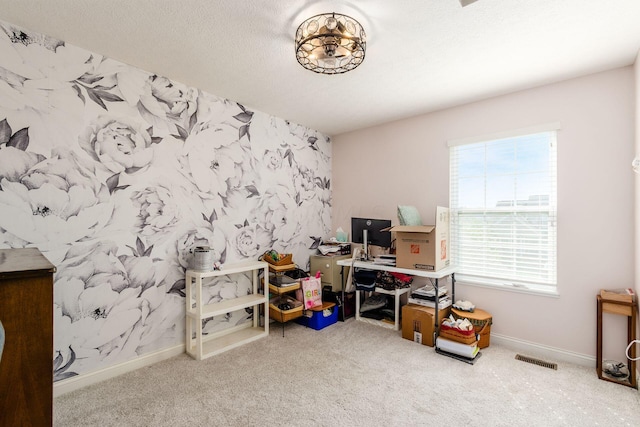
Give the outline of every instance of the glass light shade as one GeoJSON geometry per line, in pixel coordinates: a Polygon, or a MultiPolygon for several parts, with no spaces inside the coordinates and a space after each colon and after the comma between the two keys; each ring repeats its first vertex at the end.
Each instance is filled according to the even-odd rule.
{"type": "Polygon", "coordinates": [[[299,63],[305,68],[321,74],[340,74],[354,69],[360,65],[364,60],[366,48],[366,34],[360,23],[351,17],[335,13],[326,13],[314,16],[301,23],[297,30],[295,39],[296,57],[299,63]]]}

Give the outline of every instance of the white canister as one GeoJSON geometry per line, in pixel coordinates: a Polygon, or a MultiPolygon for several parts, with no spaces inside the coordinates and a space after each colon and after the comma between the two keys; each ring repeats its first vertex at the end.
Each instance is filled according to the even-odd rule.
{"type": "Polygon", "coordinates": [[[198,246],[191,250],[192,256],[191,258],[190,269],[200,271],[212,271],[214,268],[214,252],[211,248],[204,246],[198,246]]]}

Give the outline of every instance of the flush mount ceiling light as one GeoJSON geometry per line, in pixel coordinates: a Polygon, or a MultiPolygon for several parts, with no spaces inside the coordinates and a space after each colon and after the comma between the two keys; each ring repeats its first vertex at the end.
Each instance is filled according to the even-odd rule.
{"type": "Polygon", "coordinates": [[[366,46],[366,34],[360,23],[351,17],[336,13],[326,13],[314,16],[301,23],[297,30],[295,40],[296,56],[299,63],[305,68],[320,74],[340,74],[355,69],[364,61],[366,46]]]}

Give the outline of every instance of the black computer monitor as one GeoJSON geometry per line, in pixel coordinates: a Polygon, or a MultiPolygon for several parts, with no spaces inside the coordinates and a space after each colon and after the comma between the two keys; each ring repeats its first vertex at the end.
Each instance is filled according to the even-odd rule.
{"type": "Polygon", "coordinates": [[[380,231],[391,226],[391,220],[363,218],[351,217],[351,230],[352,242],[355,243],[374,245],[388,248],[391,247],[391,231],[380,231]],[[364,242],[363,235],[365,230],[367,230],[367,242],[364,242]]]}

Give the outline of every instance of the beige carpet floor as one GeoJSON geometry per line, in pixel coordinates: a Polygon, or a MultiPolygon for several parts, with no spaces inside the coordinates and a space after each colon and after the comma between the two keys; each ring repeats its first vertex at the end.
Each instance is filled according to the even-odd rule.
{"type": "Polygon", "coordinates": [[[292,323],[286,325],[284,338],[279,324],[272,323],[270,336],[203,361],[197,361],[184,354],[142,369],[57,397],[54,401],[54,421],[56,426],[386,426],[640,426],[640,398],[637,390],[597,379],[595,369],[548,360],[559,365],[557,371],[515,359],[516,352],[494,343],[482,351],[483,355],[473,366],[438,354],[431,348],[402,339],[400,333],[351,319],[317,331],[292,323]]]}

